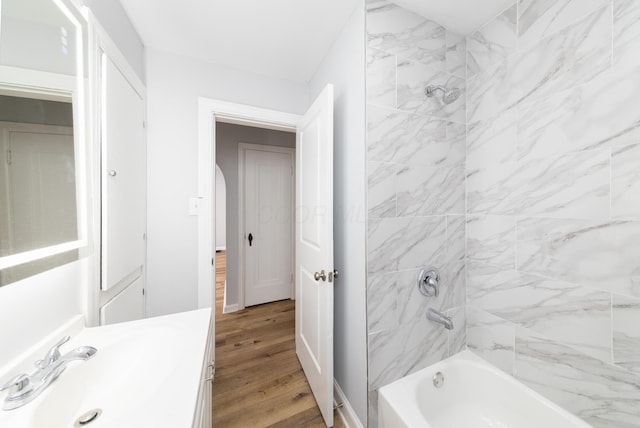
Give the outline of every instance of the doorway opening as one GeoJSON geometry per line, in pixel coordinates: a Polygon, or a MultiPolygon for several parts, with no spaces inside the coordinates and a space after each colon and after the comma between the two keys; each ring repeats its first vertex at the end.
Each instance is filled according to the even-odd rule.
{"type": "MultiPolygon", "coordinates": [[[[216,338],[214,353],[216,370],[215,381],[220,391],[228,387],[220,384],[228,372],[240,366],[237,351],[244,346],[255,352],[248,354],[244,373],[250,373],[247,380],[257,387],[256,394],[264,397],[264,385],[257,385],[268,374],[280,373],[270,364],[259,366],[255,353],[269,357],[275,350],[262,349],[269,335],[289,331],[282,340],[275,340],[274,345],[289,347],[283,369],[295,369],[302,377],[290,384],[284,379],[275,380],[278,385],[287,385],[283,393],[287,396],[292,393],[293,384],[304,389],[291,398],[295,401],[313,396],[311,411],[329,427],[334,424],[333,333],[333,281],[336,276],[333,263],[333,86],[328,84],[302,116],[265,109],[203,98],[199,99],[199,195],[197,205],[198,223],[198,307],[212,308],[214,315],[211,332],[216,338]],[[295,133],[295,176],[291,165],[288,179],[291,186],[294,182],[296,214],[288,214],[296,229],[290,233],[295,239],[295,269],[293,278],[289,278],[295,290],[295,301],[290,298],[223,315],[216,307],[215,284],[216,261],[215,244],[215,169],[220,124],[244,125],[254,128],[295,133]],[[234,331],[242,333],[258,331],[260,326],[265,327],[267,336],[259,338],[235,336],[234,331]],[[218,349],[231,343],[232,356],[223,362],[218,357],[218,349]],[[237,331],[238,323],[226,326],[219,317],[235,317],[241,323],[250,322],[237,331]],[[267,306],[287,303],[292,307],[288,310],[273,310],[267,306]],[[286,328],[273,328],[277,317],[282,314],[286,328]],[[268,311],[267,318],[252,319],[250,315],[259,314],[263,308],[268,311]]],[[[283,182],[287,174],[279,172],[287,168],[276,168],[277,157],[248,153],[265,151],[247,145],[244,149],[245,167],[253,156],[253,175],[244,174],[246,181],[253,181],[257,188],[264,187],[266,197],[246,197],[257,204],[250,210],[238,210],[245,213],[260,213],[261,209],[279,211],[278,207],[262,202],[276,199],[284,201],[288,199],[264,184],[260,174],[278,176],[283,182]]],[[[235,217],[229,215],[231,175],[219,161],[226,184],[227,206],[226,221],[227,225],[226,244],[227,254],[235,243],[245,250],[252,247],[254,229],[248,230],[246,226],[255,227],[247,220],[239,239],[233,239],[228,227],[235,217]]],[[[259,281],[269,272],[273,244],[269,244],[259,260],[259,281]]],[[[258,239],[284,234],[284,229],[275,228],[259,231],[258,239]]],[[[232,418],[264,414],[258,410],[248,413],[243,405],[232,418]]],[[[282,407],[277,400],[260,400],[267,408],[282,407]]],[[[227,293],[230,297],[230,262],[226,260],[227,293]]],[[[308,413],[305,409],[300,416],[307,419],[308,413]]],[[[230,373],[232,385],[237,375],[230,373]]],[[[220,408],[232,410],[229,403],[220,408]]],[[[245,394],[235,400],[240,401],[245,394]]]]}
{"type": "Polygon", "coordinates": [[[216,181],[216,252],[224,250],[226,261],[226,278],[224,290],[224,313],[231,313],[254,305],[294,298],[293,278],[294,270],[294,181],[296,135],[292,132],[226,123],[216,123],[216,178],[224,176],[224,189],[221,182],[216,181]],[[224,190],[224,201],[218,191],[224,190]]]}

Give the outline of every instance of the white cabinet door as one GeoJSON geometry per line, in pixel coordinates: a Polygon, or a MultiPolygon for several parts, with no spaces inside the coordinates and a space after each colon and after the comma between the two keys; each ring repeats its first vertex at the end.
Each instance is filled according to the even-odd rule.
{"type": "Polygon", "coordinates": [[[146,156],[144,122],[144,100],[127,80],[123,74],[104,53],[102,59],[101,109],[102,155],[102,277],[101,287],[104,291],[126,279],[133,280],[145,263],[146,193],[146,156]]]}
{"type": "Polygon", "coordinates": [[[143,278],[139,277],[137,280],[100,309],[100,325],[106,325],[142,319],[144,311],[143,278]]]}

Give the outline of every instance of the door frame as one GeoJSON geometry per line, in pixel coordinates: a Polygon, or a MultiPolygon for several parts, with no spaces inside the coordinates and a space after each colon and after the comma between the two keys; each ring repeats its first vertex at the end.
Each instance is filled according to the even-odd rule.
{"type": "Polygon", "coordinates": [[[211,308],[215,311],[215,173],[216,122],[235,124],[284,131],[295,132],[302,118],[300,115],[208,98],[198,97],[198,189],[199,211],[197,231],[198,240],[197,261],[198,282],[197,293],[197,308],[211,308]]]}
{"type": "Polygon", "coordinates": [[[238,274],[239,281],[238,288],[238,309],[241,310],[246,307],[245,296],[246,292],[245,285],[245,258],[246,248],[244,244],[245,238],[245,208],[244,204],[245,198],[245,154],[247,150],[259,151],[277,153],[285,153],[291,156],[292,173],[291,192],[291,225],[290,223],[291,235],[290,245],[291,251],[291,266],[293,270],[290,291],[290,299],[295,300],[295,182],[296,152],[296,148],[254,144],[246,143],[238,143],[238,212],[240,219],[237,238],[239,243],[239,264],[240,268],[238,274]]]}

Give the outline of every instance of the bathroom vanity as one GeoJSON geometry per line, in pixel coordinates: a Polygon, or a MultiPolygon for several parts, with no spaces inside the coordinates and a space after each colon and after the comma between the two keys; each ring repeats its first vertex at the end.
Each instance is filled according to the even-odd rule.
{"type": "Polygon", "coordinates": [[[212,360],[211,308],[172,315],[93,328],[84,328],[83,317],[76,318],[54,332],[38,346],[17,357],[14,363],[0,369],[0,379],[10,378],[20,373],[32,373],[36,369],[33,363],[42,358],[50,347],[67,334],[72,338],[59,349],[61,354],[83,346],[93,346],[98,352],[86,361],[71,361],[65,371],[37,397],[23,406],[12,410],[0,410],[0,426],[16,428],[84,427],[99,428],[189,427],[202,428],[211,426],[211,388],[214,368],[212,360]],[[82,418],[92,421],[84,424],[77,423],[82,418]]]}

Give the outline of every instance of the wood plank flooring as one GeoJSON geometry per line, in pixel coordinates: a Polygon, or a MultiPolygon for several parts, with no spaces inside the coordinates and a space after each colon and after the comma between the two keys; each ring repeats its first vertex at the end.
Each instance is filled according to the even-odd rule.
{"type": "MultiPolygon", "coordinates": [[[[215,428],[237,427],[241,428],[256,427],[284,428],[291,427],[326,427],[295,353],[295,310],[294,301],[288,300],[255,306],[230,314],[222,314],[224,282],[226,275],[226,253],[216,253],[216,370],[213,387],[213,424],[215,428]]],[[[334,427],[345,427],[336,411],[334,417],[334,427]]]]}

